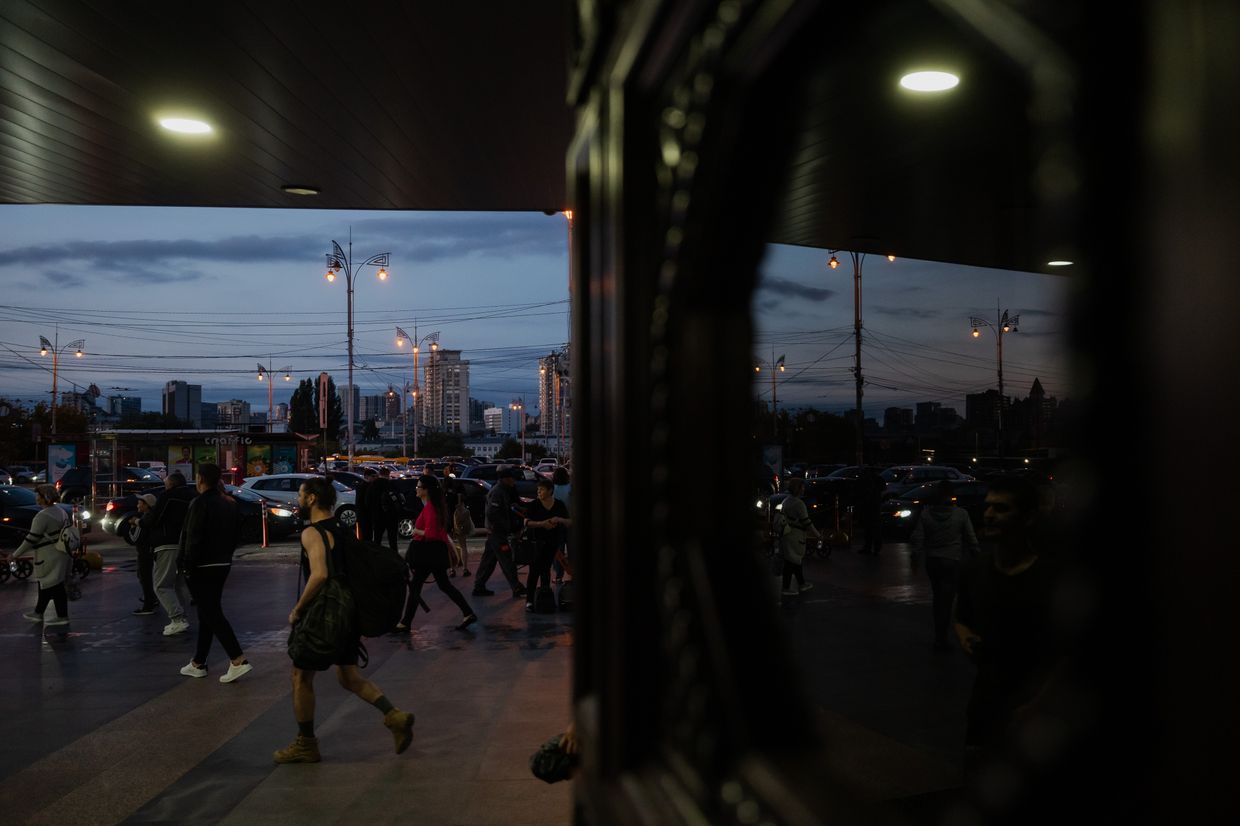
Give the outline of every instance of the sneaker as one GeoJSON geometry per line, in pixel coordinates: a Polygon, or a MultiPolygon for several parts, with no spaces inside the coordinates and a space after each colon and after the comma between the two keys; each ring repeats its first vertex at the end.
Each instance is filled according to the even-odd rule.
{"type": "Polygon", "coordinates": [[[533,613],[535,609],[534,603],[530,602],[526,602],[525,609],[528,612],[533,613]]]}
{"type": "Polygon", "coordinates": [[[809,590],[813,589],[814,585],[812,582],[805,582],[799,585],[799,590],[801,594],[809,590]]]}
{"type": "Polygon", "coordinates": [[[135,616],[146,616],[156,614],[156,608],[153,606],[145,606],[145,605],[131,611],[131,614],[135,616]]]}
{"type": "Polygon", "coordinates": [[[465,630],[478,621],[476,614],[471,614],[464,618],[461,623],[457,625],[457,630],[465,630]]]}
{"type": "Polygon", "coordinates": [[[39,623],[43,622],[44,619],[42,614],[37,613],[33,612],[28,612],[23,614],[24,618],[32,622],[39,623]]]}
{"type": "Polygon", "coordinates": [[[383,721],[385,726],[393,733],[396,754],[401,754],[410,746],[412,739],[412,732],[415,721],[415,714],[394,709],[385,714],[383,721]]]}
{"type": "Polygon", "coordinates": [[[781,592],[782,595],[787,596],[793,596],[798,595],[798,591],[794,589],[788,588],[790,589],[783,589],[781,592]]]}
{"type": "Polygon", "coordinates": [[[475,588],[472,592],[472,595],[477,596],[494,596],[495,592],[491,590],[483,588],[479,589],[475,588]]]}
{"type": "Polygon", "coordinates": [[[252,665],[248,661],[244,661],[239,665],[234,665],[230,663],[227,673],[219,678],[220,683],[230,683],[253,670],[252,665]]]}
{"type": "Polygon", "coordinates": [[[317,737],[306,737],[299,734],[290,745],[283,749],[274,752],[274,762],[278,764],[301,763],[316,763],[321,761],[317,737]]]}
{"type": "Polygon", "coordinates": [[[44,626],[58,626],[67,625],[70,620],[66,617],[58,617],[44,620],[44,626]]]}
{"type": "Polygon", "coordinates": [[[207,670],[206,666],[198,667],[192,661],[180,669],[181,675],[197,678],[203,678],[207,676],[207,670]]]}
{"type": "Polygon", "coordinates": [[[185,619],[171,621],[164,629],[163,636],[171,636],[183,633],[189,629],[189,624],[185,619]]]}

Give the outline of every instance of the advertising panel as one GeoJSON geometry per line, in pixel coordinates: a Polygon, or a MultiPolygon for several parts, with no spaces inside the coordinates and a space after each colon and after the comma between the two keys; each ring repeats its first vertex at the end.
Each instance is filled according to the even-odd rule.
{"type": "Polygon", "coordinates": [[[279,474],[292,473],[296,471],[296,447],[293,445],[278,445],[273,448],[272,455],[272,473],[279,474]]]}
{"type": "Polygon", "coordinates": [[[194,480],[193,467],[193,454],[192,447],[188,445],[173,445],[168,448],[168,473],[180,472],[188,482],[194,480]]]}
{"type": "Polygon", "coordinates": [[[66,470],[76,466],[76,444],[50,444],[48,450],[48,483],[53,484],[61,479],[66,470]]]}
{"type": "Polygon", "coordinates": [[[214,445],[196,445],[194,448],[194,455],[195,463],[199,465],[206,463],[214,463],[218,464],[218,448],[214,445]]]}
{"type": "Polygon", "coordinates": [[[271,471],[271,445],[249,445],[246,452],[246,477],[268,475],[271,471]]]}

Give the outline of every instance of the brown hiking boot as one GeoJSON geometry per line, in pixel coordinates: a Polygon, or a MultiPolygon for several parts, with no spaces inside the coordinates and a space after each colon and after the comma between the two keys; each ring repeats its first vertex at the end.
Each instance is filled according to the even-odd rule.
{"type": "Polygon", "coordinates": [[[299,734],[290,745],[283,749],[274,752],[274,760],[276,764],[299,763],[316,763],[321,761],[317,737],[306,737],[299,734]]]}
{"type": "Polygon", "coordinates": [[[385,726],[393,733],[396,754],[401,754],[408,748],[412,741],[412,732],[416,716],[410,712],[406,712],[394,709],[385,714],[383,721],[385,726]]]}

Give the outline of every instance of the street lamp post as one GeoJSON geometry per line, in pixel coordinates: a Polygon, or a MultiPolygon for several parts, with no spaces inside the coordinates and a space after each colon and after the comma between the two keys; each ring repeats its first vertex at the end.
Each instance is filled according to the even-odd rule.
{"type": "MultiPolygon", "coordinates": [[[[408,457],[408,420],[406,410],[406,399],[411,393],[412,386],[409,382],[405,382],[400,393],[401,403],[401,419],[403,423],[402,448],[402,455],[408,457]]],[[[396,392],[390,385],[389,390],[387,394],[388,398],[395,398],[396,392]]],[[[416,395],[414,397],[416,401],[416,395]]]]}
{"type": "MultiPolygon", "coordinates": [[[[273,416],[274,412],[273,395],[273,373],[269,365],[265,368],[261,363],[257,365],[258,380],[261,381],[267,380],[268,385],[269,407],[267,421],[267,433],[273,432],[273,416]]],[[[291,366],[286,366],[280,369],[284,374],[283,379],[287,382],[291,381],[291,366]]]]}
{"type": "Polygon", "coordinates": [[[56,411],[58,404],[58,363],[60,354],[69,350],[74,350],[77,358],[83,357],[84,339],[75,340],[66,344],[63,350],[58,346],[58,326],[55,333],[55,342],[50,341],[44,337],[40,336],[41,347],[40,354],[46,356],[50,350],[53,357],[53,368],[51,436],[54,440],[56,433],[56,411]]]}
{"type": "Polygon", "coordinates": [[[1009,316],[1009,310],[999,310],[999,302],[997,299],[996,310],[996,321],[993,323],[983,318],[971,316],[972,338],[980,338],[980,327],[984,326],[990,328],[996,339],[996,351],[998,390],[999,394],[997,416],[998,431],[996,449],[1001,464],[1004,457],[1003,430],[1004,387],[1003,374],[1003,337],[1006,333],[1018,331],[1019,314],[1009,316]]]}
{"type": "Polygon", "coordinates": [[[412,344],[413,362],[413,383],[412,387],[414,430],[414,454],[416,457],[419,447],[419,389],[418,366],[420,347],[423,342],[431,341],[432,355],[437,354],[438,346],[439,332],[437,331],[427,334],[419,339],[417,335],[417,327],[415,321],[415,331],[412,337],[398,325],[396,329],[396,345],[401,348],[406,340],[412,344]]]}
{"type": "Polygon", "coordinates": [[[519,425],[521,438],[521,464],[526,464],[526,442],[525,409],[524,398],[513,401],[510,405],[510,409],[514,411],[520,411],[519,425]]]}
{"type": "MultiPolygon", "coordinates": [[[[862,334],[862,271],[866,254],[852,251],[846,253],[852,258],[854,278],[854,315],[855,361],[854,367],[855,381],[855,461],[858,466],[864,465],[864,451],[863,378],[861,356],[862,334]]],[[[835,253],[842,250],[829,250],[830,258],[827,265],[834,270],[840,265],[835,253]]],[[[888,261],[895,261],[894,255],[887,255],[888,261]]]]}
{"type": "Polygon", "coordinates": [[[347,296],[348,378],[347,420],[348,434],[348,467],[352,470],[355,445],[353,425],[353,396],[355,391],[353,375],[354,357],[353,295],[354,291],[354,275],[367,266],[378,266],[378,279],[383,282],[388,278],[389,252],[377,254],[356,265],[352,262],[352,246],[350,229],[349,251],[347,255],[336,241],[332,241],[332,251],[326,254],[327,270],[324,278],[330,282],[334,282],[337,273],[343,270],[346,278],[347,296]]]}
{"type": "Polygon", "coordinates": [[[781,354],[776,360],[772,350],[772,359],[768,362],[759,359],[755,359],[754,373],[760,373],[764,366],[771,372],[772,392],[772,406],[773,428],[776,438],[778,438],[777,393],[777,374],[785,371],[785,355],[781,354]]]}

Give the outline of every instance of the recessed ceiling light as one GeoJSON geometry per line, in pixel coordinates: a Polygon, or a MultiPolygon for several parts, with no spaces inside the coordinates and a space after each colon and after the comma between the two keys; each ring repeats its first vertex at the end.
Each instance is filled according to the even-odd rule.
{"type": "Polygon", "coordinates": [[[186,134],[207,134],[213,131],[212,127],[207,123],[200,120],[185,118],[161,118],[158,123],[164,128],[170,131],[186,134]]]}
{"type": "Polygon", "coordinates": [[[291,194],[305,196],[311,196],[318,195],[321,190],[317,187],[295,184],[288,184],[281,187],[284,192],[291,194]]]}
{"type": "Polygon", "coordinates": [[[917,71],[904,75],[900,80],[900,86],[910,91],[927,93],[947,91],[957,86],[961,80],[957,75],[942,71],[917,71]]]}
{"type": "Polygon", "coordinates": [[[1074,262],[1067,260],[1053,260],[1047,262],[1047,266],[1056,267],[1064,267],[1073,265],[1074,262]]]}

